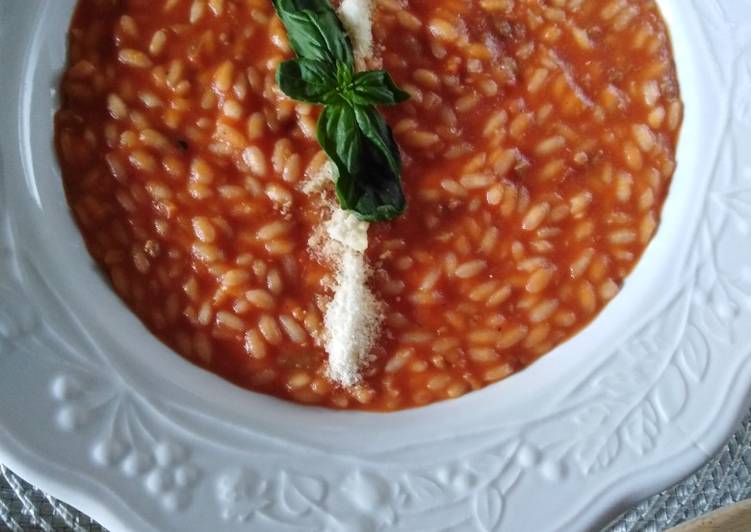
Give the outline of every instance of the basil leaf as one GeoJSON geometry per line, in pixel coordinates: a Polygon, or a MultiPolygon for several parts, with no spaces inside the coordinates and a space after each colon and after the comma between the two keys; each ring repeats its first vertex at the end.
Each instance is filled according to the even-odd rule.
{"type": "Polygon", "coordinates": [[[399,152],[390,130],[380,115],[372,108],[355,108],[344,104],[326,107],[319,120],[318,138],[321,145],[334,163],[337,169],[336,189],[337,197],[342,208],[354,211],[359,218],[366,221],[380,221],[392,219],[404,211],[406,203],[400,179],[400,166],[399,152]]]}
{"type": "Polygon", "coordinates": [[[362,144],[362,136],[358,128],[354,112],[351,106],[343,104],[341,105],[332,105],[325,107],[319,119],[317,134],[319,143],[340,171],[340,174],[349,174],[358,167],[362,144]]]}
{"type": "Polygon", "coordinates": [[[331,68],[329,64],[319,61],[300,58],[293,60],[286,61],[280,64],[276,75],[277,81],[282,91],[291,98],[305,102],[321,104],[332,104],[341,101],[341,97],[338,95],[336,73],[331,68]]]}
{"type": "Polygon", "coordinates": [[[373,105],[393,105],[409,98],[408,94],[400,90],[385,70],[355,74],[351,43],[329,0],[271,0],[287,31],[291,45],[298,58],[282,63],[277,72],[277,80],[282,91],[292,99],[325,105],[318,123],[317,139],[336,167],[336,192],[341,208],[354,211],[361,220],[378,221],[392,219],[404,211],[406,202],[400,178],[401,164],[399,149],[387,124],[373,105]]]}
{"type": "Polygon", "coordinates": [[[353,104],[360,105],[394,105],[405,101],[409,99],[410,95],[399,88],[394,82],[389,74],[384,71],[368,71],[356,74],[353,82],[351,100],[353,104]]]}
{"type": "Polygon", "coordinates": [[[354,109],[356,121],[359,129],[366,138],[379,150],[380,150],[392,173],[398,176],[401,172],[401,161],[399,149],[393,137],[392,131],[381,114],[376,109],[371,106],[363,107],[358,106],[354,109]]]}
{"type": "Polygon", "coordinates": [[[354,205],[352,209],[360,220],[372,222],[384,221],[394,219],[403,213],[406,207],[406,202],[399,174],[392,173],[389,163],[380,149],[373,142],[365,141],[363,145],[360,171],[354,179],[354,189],[352,194],[354,205]]]}
{"type": "Polygon", "coordinates": [[[373,220],[385,220],[394,218],[403,213],[406,207],[406,202],[400,176],[402,168],[400,152],[391,130],[382,115],[373,106],[355,107],[355,116],[360,132],[365,136],[363,164],[367,166],[367,182],[369,190],[361,195],[357,208],[358,212],[368,212],[373,220]]]}
{"type": "Polygon", "coordinates": [[[352,68],[354,63],[351,43],[329,0],[273,0],[273,4],[287,31],[291,47],[299,57],[319,61],[333,65],[340,63],[352,68]]]}

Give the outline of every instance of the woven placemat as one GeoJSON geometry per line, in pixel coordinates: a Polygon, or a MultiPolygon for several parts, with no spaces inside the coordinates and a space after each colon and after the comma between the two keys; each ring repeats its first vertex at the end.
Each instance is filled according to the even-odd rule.
{"type": "Polygon", "coordinates": [[[702,468],[689,478],[660,494],[647,499],[622,515],[611,525],[606,528],[606,532],[657,532],[690,520],[711,511],[751,497],[751,414],[749,414],[722,450],[702,468]]]}
{"type": "MultiPolygon", "coordinates": [[[[716,509],[747,498],[751,496],[751,414],[740,425],[737,431],[720,453],[695,474],[673,487],[642,502],[622,515],[606,528],[606,532],[658,532],[716,509]]],[[[106,530],[84,514],[57,500],[25,482],[4,466],[0,465],[0,529],[8,529],[17,532],[35,531],[56,532],[101,532],[106,530]]]]}

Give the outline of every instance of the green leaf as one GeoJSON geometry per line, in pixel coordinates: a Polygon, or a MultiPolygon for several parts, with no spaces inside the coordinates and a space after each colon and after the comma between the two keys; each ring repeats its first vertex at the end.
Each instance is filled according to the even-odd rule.
{"type": "Polygon", "coordinates": [[[352,48],[349,38],[329,1],[330,0],[273,0],[274,8],[281,19],[288,33],[290,44],[297,55],[302,58],[319,61],[333,65],[340,63],[352,68],[354,64],[352,48]]]}
{"type": "Polygon", "coordinates": [[[380,152],[394,174],[400,175],[401,171],[401,161],[399,149],[393,137],[393,133],[383,117],[376,109],[371,106],[363,107],[359,106],[354,109],[356,121],[359,129],[362,133],[380,152]]]}
{"type": "Polygon", "coordinates": [[[406,204],[401,182],[401,163],[399,151],[389,127],[373,105],[393,105],[409,98],[408,94],[400,90],[385,70],[355,74],[351,43],[329,0],[273,0],[273,4],[287,31],[291,45],[298,58],[282,63],[277,72],[277,80],[282,91],[293,99],[326,105],[319,119],[317,135],[319,142],[334,164],[337,176],[336,185],[337,196],[342,208],[354,211],[361,220],[376,221],[392,219],[404,211],[406,204]]]}
{"type": "Polygon", "coordinates": [[[389,164],[382,151],[375,146],[372,142],[366,141],[363,145],[360,171],[354,180],[353,203],[352,209],[359,218],[365,221],[374,222],[390,220],[400,216],[406,208],[406,202],[399,173],[393,173],[389,164]]]}
{"type": "Polygon", "coordinates": [[[399,88],[394,82],[389,74],[385,71],[366,71],[355,75],[352,90],[352,103],[356,105],[393,105],[404,102],[410,98],[409,94],[399,88]]]}
{"type": "Polygon", "coordinates": [[[340,171],[340,174],[350,174],[352,170],[358,167],[362,144],[362,136],[358,128],[353,109],[349,105],[344,104],[340,105],[331,105],[326,107],[319,118],[317,134],[319,143],[340,171]]]}
{"type": "Polygon", "coordinates": [[[368,109],[355,108],[345,104],[326,107],[319,120],[318,131],[319,142],[336,166],[338,175],[336,181],[337,197],[343,209],[354,211],[359,218],[366,221],[381,221],[395,218],[405,210],[406,203],[400,179],[400,165],[399,152],[390,130],[380,115],[372,107],[368,109]],[[365,129],[360,126],[361,121],[365,129]]]}
{"type": "Polygon", "coordinates": [[[331,104],[340,101],[342,97],[338,96],[336,73],[329,64],[319,61],[300,58],[293,60],[286,61],[280,64],[276,75],[278,84],[284,93],[291,98],[301,101],[320,104],[331,104]]]}

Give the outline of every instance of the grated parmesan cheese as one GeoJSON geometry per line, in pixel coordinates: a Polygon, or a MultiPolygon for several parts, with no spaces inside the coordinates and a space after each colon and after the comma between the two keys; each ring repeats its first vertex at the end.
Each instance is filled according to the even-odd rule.
{"type": "Polygon", "coordinates": [[[361,378],[361,370],[371,359],[371,354],[383,322],[383,305],[366,284],[371,273],[365,255],[368,245],[368,233],[369,223],[361,221],[352,213],[333,205],[322,198],[321,208],[330,211],[329,218],[314,231],[308,242],[309,249],[314,256],[333,270],[334,278],[324,286],[334,294],[324,310],[324,331],[316,340],[328,353],[328,377],[334,382],[348,388],[357,384],[361,378]]]}
{"type": "Polygon", "coordinates": [[[361,221],[352,213],[341,209],[335,209],[331,218],[326,224],[326,229],[328,236],[332,239],[348,248],[361,253],[366,252],[368,245],[368,233],[369,223],[361,221]]]}
{"type": "MultiPolygon", "coordinates": [[[[328,375],[331,380],[345,387],[352,387],[360,381],[362,367],[369,362],[372,350],[383,322],[383,306],[368,287],[367,283],[370,272],[365,255],[368,245],[368,223],[360,221],[353,213],[334,207],[330,219],[311,238],[309,245],[311,250],[331,265],[335,273],[334,294],[325,311],[324,322],[324,346],[329,356],[328,375]]],[[[356,59],[361,63],[373,55],[373,42],[371,12],[373,8],[373,0],[343,0],[338,11],[341,21],[352,39],[356,59]]],[[[332,165],[328,163],[302,187],[307,194],[320,193],[333,176],[332,165]]]]}
{"type": "Polygon", "coordinates": [[[339,17],[345,29],[352,39],[354,51],[358,59],[363,60],[373,55],[372,16],[373,4],[373,0],[343,0],[338,10],[339,17]]]}
{"type": "Polygon", "coordinates": [[[345,387],[351,387],[358,383],[361,377],[360,370],[368,362],[383,319],[381,305],[367,286],[368,271],[364,254],[344,246],[340,269],[338,272],[334,297],[327,309],[324,319],[327,337],[325,345],[329,358],[328,377],[345,387]]]}
{"type": "Polygon", "coordinates": [[[311,196],[314,194],[322,194],[324,191],[327,185],[335,181],[332,164],[329,160],[317,171],[313,173],[305,180],[301,183],[300,190],[305,194],[311,196]]]}
{"type": "Polygon", "coordinates": [[[333,210],[330,218],[311,240],[311,247],[320,251],[323,259],[329,263],[335,271],[334,296],[324,312],[324,346],[329,356],[328,376],[333,381],[345,387],[352,387],[360,381],[362,368],[368,361],[383,320],[382,306],[366,284],[370,273],[364,253],[368,246],[367,234],[369,223],[360,221],[353,213],[337,208],[333,210]]]}

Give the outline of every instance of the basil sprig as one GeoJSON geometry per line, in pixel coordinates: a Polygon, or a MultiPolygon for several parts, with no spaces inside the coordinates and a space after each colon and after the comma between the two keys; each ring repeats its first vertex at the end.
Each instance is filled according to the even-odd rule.
{"type": "Polygon", "coordinates": [[[375,105],[394,105],[407,100],[409,95],[397,87],[386,71],[355,72],[351,41],[328,0],[273,0],[273,4],[288,33],[290,44],[298,58],[281,63],[277,72],[277,81],[282,91],[293,99],[325,106],[319,119],[317,134],[319,143],[335,165],[337,198],[342,208],[353,211],[361,219],[367,221],[380,221],[393,219],[403,213],[406,203],[401,182],[401,162],[400,153],[390,128],[375,105]]]}

